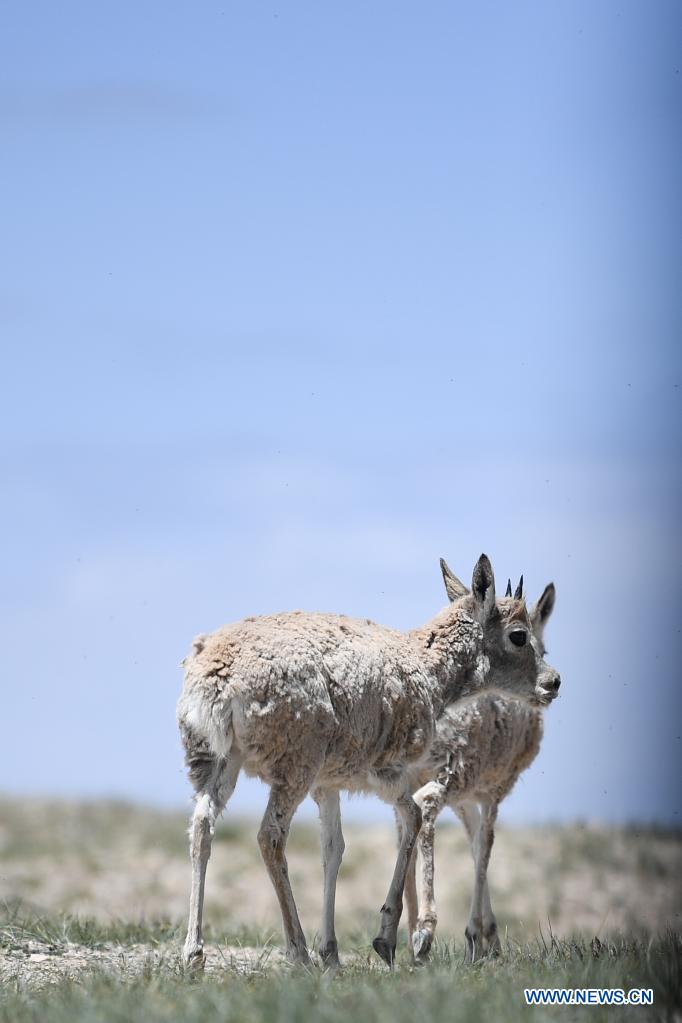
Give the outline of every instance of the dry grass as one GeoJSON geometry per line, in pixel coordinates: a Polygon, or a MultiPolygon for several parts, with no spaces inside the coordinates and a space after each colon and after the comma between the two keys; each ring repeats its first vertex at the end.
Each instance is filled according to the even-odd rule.
{"type": "MultiPolygon", "coordinates": [[[[318,973],[293,972],[282,959],[277,905],[259,858],[253,821],[232,821],[219,826],[209,870],[207,910],[208,969],[202,985],[192,984],[180,961],[189,875],[184,816],[116,803],[85,804],[0,800],[0,900],[5,900],[0,927],[0,1022],[38,1021],[235,1019],[266,1020],[374,1018],[393,1022],[423,1014],[435,1022],[454,1019],[522,1018],[529,1011],[521,999],[524,985],[654,987],[656,1010],[637,1010],[639,1016],[673,1020],[680,1005],[680,914],[682,910],[682,836],[676,832],[579,826],[542,829],[500,829],[491,871],[492,894],[504,939],[501,959],[464,966],[461,935],[467,914],[472,869],[463,833],[457,825],[440,828],[437,885],[441,923],[432,966],[415,974],[404,946],[392,976],[371,952],[370,940],[395,853],[390,826],[347,826],[347,851],[340,877],[338,912],[344,971],[335,981],[318,973]]],[[[316,824],[302,823],[293,828],[289,850],[292,881],[312,946],[321,902],[321,875],[316,824]]],[[[627,1017],[627,1009],[590,1009],[592,1019],[627,1017]]],[[[561,1010],[566,1021],[587,1010],[561,1010]]],[[[559,1011],[532,1009],[540,1019],[559,1011]]]]}
{"type": "MultiPolygon", "coordinates": [[[[63,912],[109,923],[122,918],[130,923],[154,920],[182,921],[187,908],[188,862],[185,816],[118,803],[64,803],[5,800],[0,801],[0,899],[20,900],[42,912],[63,912]]],[[[658,830],[618,829],[577,824],[558,828],[499,829],[490,870],[491,894],[502,931],[518,941],[533,939],[550,920],[554,934],[586,936],[682,930],[682,834],[658,830]]],[[[254,821],[229,821],[219,823],[209,870],[206,920],[213,933],[274,935],[279,940],[280,922],[277,904],[260,859],[254,821]]],[[[346,852],[339,879],[338,918],[340,937],[350,938],[373,927],[394,861],[394,838],[390,825],[346,825],[346,852]]],[[[466,921],[472,870],[463,829],[443,816],[437,851],[437,892],[443,935],[459,937],[466,921]]],[[[321,871],[315,822],[294,823],[288,849],[291,878],[304,926],[312,940],[321,908],[321,871]]]]}

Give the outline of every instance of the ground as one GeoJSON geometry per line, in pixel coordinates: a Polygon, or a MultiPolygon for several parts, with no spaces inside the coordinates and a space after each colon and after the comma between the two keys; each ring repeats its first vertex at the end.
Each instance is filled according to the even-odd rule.
{"type": "MultiPolygon", "coordinates": [[[[503,955],[470,967],[463,962],[463,938],[471,881],[471,865],[462,829],[454,823],[440,828],[437,852],[437,893],[441,921],[432,966],[414,971],[404,946],[393,975],[378,961],[370,946],[394,856],[394,838],[386,824],[345,827],[347,849],[339,881],[338,926],[344,969],[337,977],[290,968],[281,956],[281,933],[276,901],[259,858],[254,821],[229,821],[219,824],[209,869],[206,910],[207,968],[201,981],[186,975],[179,957],[189,881],[184,815],[114,803],[77,804],[2,799],[0,807],[0,1022],[114,1020],[268,1020],[373,1018],[397,1021],[425,1014],[432,1020],[547,1017],[638,1018],[682,1019],[680,1005],[682,836],[679,832],[580,825],[526,829],[500,827],[490,873],[492,897],[503,941],[503,955]],[[654,988],[652,1008],[527,1008],[523,1000],[524,986],[654,988]]],[[[306,932],[314,949],[321,901],[321,872],[315,823],[294,823],[289,848],[290,874],[306,932]]]]}

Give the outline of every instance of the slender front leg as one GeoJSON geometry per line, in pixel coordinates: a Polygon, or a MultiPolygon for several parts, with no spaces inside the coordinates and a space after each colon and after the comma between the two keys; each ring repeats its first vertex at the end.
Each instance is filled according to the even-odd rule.
{"type": "MultiPolygon", "coordinates": [[[[482,950],[490,954],[497,955],[501,950],[501,945],[498,933],[496,918],[491,903],[487,873],[482,893],[482,938],[481,942],[482,950]]],[[[465,802],[452,807],[465,826],[469,839],[472,856],[475,863],[475,844],[481,820],[481,815],[477,804],[465,802]]]]}
{"type": "Polygon", "coordinates": [[[484,955],[486,948],[484,943],[483,916],[484,894],[487,882],[487,872],[494,839],[494,827],[498,808],[497,803],[482,803],[479,826],[474,843],[474,886],[469,921],[465,930],[468,956],[472,962],[484,955]]]}
{"type": "Polygon", "coordinates": [[[284,934],[288,957],[291,961],[305,965],[311,965],[308,951],[289,880],[285,849],[291,820],[296,809],[306,794],[308,786],[302,791],[291,789],[280,782],[272,787],[268,804],[258,834],[259,847],[278,899],[282,915],[284,934]]]}
{"type": "Polygon", "coordinates": [[[404,792],[395,803],[396,810],[400,816],[402,824],[402,835],[392,881],[384,904],[381,909],[381,922],[379,932],[373,943],[374,949],[389,966],[393,967],[397,938],[397,931],[402,909],[402,901],[406,875],[421,823],[421,811],[409,793],[404,792]]]}
{"type": "Polygon", "coordinates": [[[422,810],[422,826],[418,841],[419,871],[419,915],[415,926],[411,933],[411,939],[414,958],[417,964],[423,964],[428,956],[437,924],[434,884],[435,866],[434,852],[436,820],[447,799],[447,785],[437,780],[425,784],[413,797],[422,810]]]}
{"type": "Polygon", "coordinates": [[[312,794],[319,808],[321,827],[321,844],[324,878],[324,891],[319,954],[327,968],[339,968],[338,945],[335,933],[335,898],[337,879],[345,847],[341,824],[339,791],[335,790],[317,789],[312,794]]]}
{"type": "Polygon", "coordinates": [[[206,871],[210,854],[215,822],[234,790],[241,766],[241,759],[232,756],[228,761],[216,760],[213,769],[209,774],[202,789],[197,794],[197,799],[189,830],[191,867],[192,871],[188,928],[182,956],[186,964],[194,969],[201,969],[204,965],[202,922],[206,871]]]}
{"type": "MultiPolygon", "coordinates": [[[[407,917],[408,935],[411,935],[417,923],[418,907],[416,880],[416,867],[417,853],[415,848],[411,856],[405,881],[404,895],[407,908],[407,917]]],[[[394,807],[394,814],[396,823],[397,839],[398,850],[402,841],[403,829],[402,820],[394,807]]],[[[408,944],[412,947],[408,936],[408,944]]]]}

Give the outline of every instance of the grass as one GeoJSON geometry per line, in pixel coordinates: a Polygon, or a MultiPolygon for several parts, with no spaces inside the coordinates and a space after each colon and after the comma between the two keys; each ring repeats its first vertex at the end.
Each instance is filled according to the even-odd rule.
{"type": "Polygon", "coordinates": [[[343,972],[337,976],[269,963],[266,952],[246,974],[224,957],[216,970],[199,979],[185,972],[180,960],[177,929],[169,925],[114,925],[106,928],[97,922],[73,918],[22,916],[16,907],[5,910],[0,926],[0,950],[5,954],[41,943],[57,956],[75,943],[86,950],[144,945],[147,951],[136,967],[115,953],[105,967],[95,965],[77,978],[34,984],[17,978],[7,980],[0,994],[0,1023],[142,1023],[219,1020],[225,1023],[288,1023],[310,1019],[323,1023],[374,1020],[378,1023],[411,1023],[420,1018],[431,1022],[528,1019],[580,1019],[588,1012],[590,1020],[639,1018],[673,1020],[682,1005],[681,977],[682,939],[673,933],[648,941],[623,939],[598,944],[541,934],[530,944],[507,943],[500,958],[469,965],[462,963],[461,950],[440,942],[429,967],[414,971],[404,953],[392,974],[370,954],[368,943],[347,956],[343,972]],[[529,1008],[524,1004],[523,989],[530,986],[585,988],[653,988],[655,1002],[652,1008],[529,1008]]]}
{"type": "Polygon", "coordinates": [[[87,949],[102,949],[114,944],[146,944],[153,947],[181,940],[181,926],[164,921],[150,924],[134,922],[115,921],[105,925],[97,920],[69,915],[44,915],[28,910],[20,903],[6,902],[0,910],[0,953],[23,948],[33,942],[48,946],[57,955],[66,945],[78,945],[87,949]]]}
{"type": "MultiPolygon", "coordinates": [[[[503,941],[503,955],[471,966],[464,963],[462,937],[471,885],[471,864],[463,829],[445,824],[439,832],[437,891],[441,921],[430,967],[415,971],[406,952],[404,927],[396,970],[390,974],[370,948],[378,910],[396,854],[391,825],[346,825],[347,847],[339,881],[337,923],[344,969],[337,977],[289,967],[280,954],[282,942],[278,906],[260,860],[253,821],[227,818],[218,828],[209,870],[205,922],[208,962],[202,979],[186,974],[181,959],[189,874],[185,814],[113,802],[78,803],[0,798],[0,1023],[89,1023],[93,1021],[260,1021],[290,1023],[301,1020],[385,1023],[549,1019],[657,1019],[681,1023],[682,835],[677,831],[587,825],[499,830],[491,867],[491,887],[503,941]],[[561,987],[654,988],[654,1007],[526,1007],[522,989],[540,986],[561,987]]],[[[315,821],[294,823],[288,850],[291,876],[306,934],[313,945],[321,906],[319,835],[315,821]]]]}
{"type": "MultiPolygon", "coordinates": [[[[23,948],[32,942],[47,946],[56,954],[70,945],[77,945],[85,949],[102,950],[114,945],[145,945],[152,949],[175,944],[178,948],[184,939],[184,922],[165,920],[151,922],[116,920],[105,923],[97,919],[69,914],[43,914],[22,903],[7,900],[0,907],[0,953],[23,948]]],[[[280,935],[260,928],[238,925],[227,933],[219,931],[209,923],[203,928],[207,944],[267,947],[280,941],[280,935]]]]}

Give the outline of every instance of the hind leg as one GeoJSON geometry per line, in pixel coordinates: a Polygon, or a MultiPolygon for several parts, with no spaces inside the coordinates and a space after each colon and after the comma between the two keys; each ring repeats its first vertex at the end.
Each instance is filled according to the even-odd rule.
{"type": "Polygon", "coordinates": [[[332,969],[339,967],[338,946],[335,931],[335,899],[337,879],[345,846],[342,832],[339,794],[338,790],[318,789],[311,793],[319,808],[321,824],[321,842],[324,878],[324,897],[319,952],[325,966],[332,969]]]}
{"type": "MultiPolygon", "coordinates": [[[[481,908],[482,924],[482,950],[490,955],[498,955],[502,949],[498,933],[496,918],[491,903],[487,874],[482,889],[482,904],[481,908]]],[[[464,824],[469,838],[472,854],[475,861],[475,841],[481,821],[481,815],[477,803],[465,802],[452,807],[464,824]]]]}
{"type": "Polygon", "coordinates": [[[485,921],[484,914],[486,903],[490,907],[489,894],[486,900],[487,880],[487,872],[494,839],[494,829],[498,806],[493,802],[481,802],[480,815],[473,845],[474,861],[475,865],[474,886],[469,920],[465,932],[467,947],[467,957],[473,962],[489,951],[494,953],[500,950],[495,919],[485,921]]]}
{"type": "Polygon", "coordinates": [[[234,790],[242,764],[241,757],[231,754],[228,759],[207,757],[190,763],[190,775],[194,783],[199,782],[196,797],[196,804],[189,828],[191,865],[192,873],[188,928],[183,953],[185,963],[193,968],[202,968],[204,964],[202,920],[206,869],[210,855],[215,822],[234,790]]]}
{"type": "Polygon", "coordinates": [[[285,783],[279,782],[272,786],[269,801],[258,834],[259,847],[279,902],[281,911],[288,958],[294,962],[310,966],[310,959],[289,880],[285,850],[290,824],[296,809],[309,790],[309,786],[293,788],[285,783]]]}
{"type": "Polygon", "coordinates": [[[418,900],[416,879],[417,857],[417,851],[415,847],[411,856],[405,881],[404,897],[407,911],[407,922],[408,946],[412,952],[412,946],[411,937],[415,930],[417,925],[418,915],[418,900]]]}
{"type": "MultiPolygon", "coordinates": [[[[417,852],[415,848],[410,859],[405,880],[404,896],[407,912],[408,943],[411,949],[410,937],[416,926],[418,914],[418,905],[416,881],[416,868],[417,852]]],[[[397,839],[397,848],[399,849],[402,841],[403,833],[403,825],[402,820],[394,806],[394,815],[396,823],[397,839]]]]}

